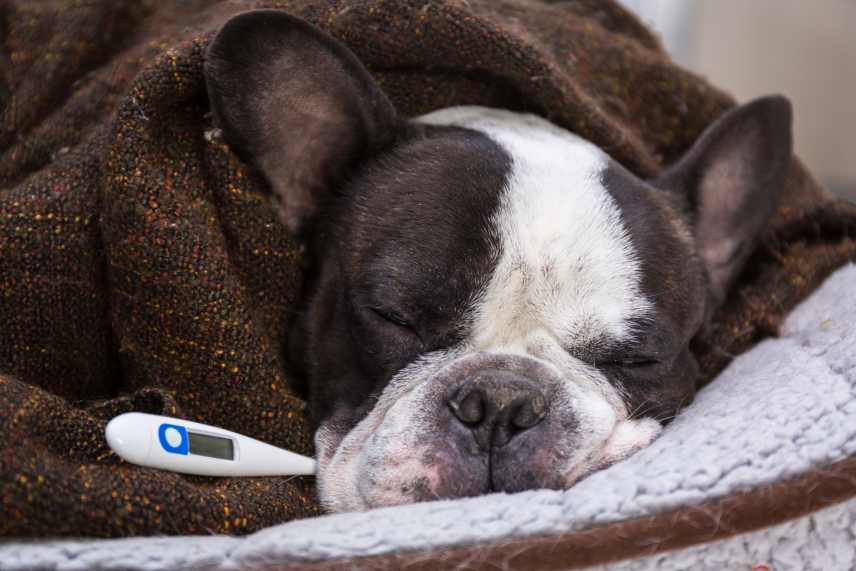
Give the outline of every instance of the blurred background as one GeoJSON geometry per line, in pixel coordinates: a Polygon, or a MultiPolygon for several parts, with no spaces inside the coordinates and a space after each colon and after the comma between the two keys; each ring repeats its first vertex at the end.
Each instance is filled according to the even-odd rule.
{"type": "Polygon", "coordinates": [[[795,149],[814,174],[833,192],[856,201],[856,0],[621,0],[659,33],[675,61],[701,75],[717,86],[730,92],[741,102],[769,93],[783,93],[791,99],[795,110],[795,149]]]}

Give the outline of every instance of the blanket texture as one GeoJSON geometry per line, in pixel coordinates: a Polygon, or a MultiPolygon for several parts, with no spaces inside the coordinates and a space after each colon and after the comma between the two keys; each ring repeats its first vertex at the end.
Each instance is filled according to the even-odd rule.
{"type": "MultiPolygon", "coordinates": [[[[204,48],[225,19],[248,8],[274,7],[305,18],[351,47],[377,78],[401,113],[412,116],[455,104],[475,104],[535,112],[595,142],[640,176],[653,176],[687,149],[703,128],[734,103],[728,96],[670,63],[659,43],[631,14],[605,0],[550,1],[498,0],[284,0],[277,2],[226,1],[0,0],[0,373],[0,459],[1,535],[104,536],[151,534],[247,533],[281,521],[318,514],[311,480],[281,478],[212,480],[158,472],[121,463],[107,448],[102,430],[111,416],[133,410],[178,416],[217,425],[308,454],[313,453],[302,402],[283,373],[281,345],[302,284],[300,250],[276,219],[259,178],[237,160],[219,138],[208,113],[202,70],[204,48]]],[[[856,255],[856,207],[830,198],[795,158],[778,212],[737,291],[718,315],[710,341],[697,349],[708,379],[735,355],[776,330],[783,316],[833,269],[856,255]]]]}
{"type": "Polygon", "coordinates": [[[155,538],[0,545],[0,567],[18,571],[40,568],[60,570],[117,568],[151,571],[170,569],[286,569],[303,561],[301,569],[573,569],[593,564],[626,559],[617,569],[750,569],[753,564],[768,563],[775,571],[812,569],[851,570],[856,559],[856,463],[846,460],[856,454],[856,285],[856,264],[840,269],[786,319],[780,339],[767,339],[733,361],[650,447],[563,492],[545,490],[421,504],[309,519],[272,527],[243,538],[217,537],[155,538]],[[647,555],[690,544],[691,549],[647,555]],[[820,468],[824,477],[801,480],[820,468]],[[793,516],[792,522],[771,526],[793,516]]]}

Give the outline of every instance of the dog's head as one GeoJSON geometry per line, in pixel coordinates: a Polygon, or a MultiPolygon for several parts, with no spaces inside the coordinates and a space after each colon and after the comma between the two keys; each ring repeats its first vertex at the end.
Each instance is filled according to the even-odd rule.
{"type": "Polygon", "coordinates": [[[328,508],[340,510],[535,488],[561,488],[644,447],[693,395],[699,368],[689,348],[739,272],[773,210],[791,160],[790,106],[782,97],[764,98],[730,111],[708,128],[686,155],[655,181],[638,179],[594,145],[537,117],[471,106],[441,110],[409,122],[400,117],[369,73],[345,47],[306,23],[278,12],[260,11],[244,14],[228,22],[208,50],[206,74],[212,107],[230,147],[263,174],[280,203],[284,222],[307,243],[311,266],[304,313],[294,328],[288,357],[304,371],[315,423],[321,498],[328,508]]]}

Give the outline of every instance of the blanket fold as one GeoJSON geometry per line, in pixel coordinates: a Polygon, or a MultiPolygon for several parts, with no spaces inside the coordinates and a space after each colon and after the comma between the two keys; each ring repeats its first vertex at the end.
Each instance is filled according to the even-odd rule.
{"type": "MultiPolygon", "coordinates": [[[[279,8],[306,19],[347,44],[368,67],[403,115],[413,116],[450,105],[477,104],[534,112],[593,141],[638,175],[653,176],[688,148],[701,131],[735,102],[702,79],[671,64],[656,38],[614,2],[509,0],[301,0],[270,2],[195,0],[175,3],[102,0],[87,2],[0,0],[0,349],[0,494],[6,516],[0,522],[0,536],[102,536],[204,533],[247,533],[276,523],[319,513],[311,478],[215,479],[182,476],[124,464],[107,448],[102,429],[111,416],[133,410],[182,417],[219,426],[307,454],[313,451],[303,403],[285,375],[281,347],[302,283],[300,248],[278,222],[259,178],[229,152],[209,116],[202,72],[204,48],[219,26],[237,12],[258,7],[279,8]]],[[[712,336],[697,352],[709,379],[735,355],[776,330],[785,314],[835,268],[856,257],[856,206],[832,199],[795,158],[780,207],[739,288],[717,315],[712,336]]]]}

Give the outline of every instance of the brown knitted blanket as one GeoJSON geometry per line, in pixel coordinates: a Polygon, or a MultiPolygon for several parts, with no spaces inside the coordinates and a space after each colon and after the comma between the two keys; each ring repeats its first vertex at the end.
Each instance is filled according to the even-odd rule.
{"type": "MultiPolygon", "coordinates": [[[[306,18],[351,47],[373,72],[402,114],[415,115],[455,104],[477,104],[535,112],[595,142],[637,174],[650,177],[683,152],[706,126],[734,102],[698,77],[672,65],[655,37],[619,6],[603,0],[552,1],[544,0],[301,0],[273,2],[184,0],[180,2],[96,0],[0,0],[0,372],[9,378],[0,379],[0,536],[114,536],[144,534],[245,533],[286,520],[318,514],[311,478],[210,479],[184,476],[126,465],[109,451],[102,433],[113,415],[134,410],[183,417],[228,428],[302,453],[312,453],[302,401],[289,388],[280,348],[301,284],[300,254],[263,195],[260,181],[230,153],[211,124],[202,75],[203,51],[213,32],[232,14],[254,7],[277,7],[306,18]]],[[[731,357],[775,330],[782,316],[834,268],[856,257],[856,206],[831,199],[795,159],[782,206],[735,293],[717,317],[711,345],[698,348],[708,379],[731,357]]]]}

